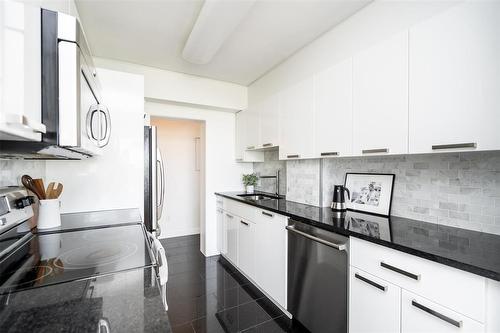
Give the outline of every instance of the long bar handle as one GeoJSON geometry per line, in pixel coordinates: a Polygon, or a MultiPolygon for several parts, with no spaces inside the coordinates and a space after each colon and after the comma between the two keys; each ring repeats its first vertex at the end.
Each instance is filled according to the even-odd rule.
{"type": "Polygon", "coordinates": [[[461,328],[463,324],[463,322],[462,321],[458,321],[440,313],[417,302],[416,300],[412,300],[412,306],[413,306],[440,319],[446,322],[459,328],[461,328]]]}
{"type": "Polygon", "coordinates": [[[388,153],[389,151],[389,149],[387,148],[381,148],[377,149],[370,149],[362,150],[362,154],[366,154],[381,153],[388,153]]]}
{"type": "Polygon", "coordinates": [[[261,146],[265,147],[269,147],[274,145],[271,143],[266,143],[261,146]]]}
{"type": "Polygon", "coordinates": [[[337,156],[340,154],[337,152],[323,152],[319,155],[324,156],[337,156]]]}
{"type": "Polygon", "coordinates": [[[384,291],[384,292],[387,291],[387,286],[384,286],[373,281],[365,277],[360,275],[357,273],[356,272],[354,276],[358,279],[368,284],[373,286],[378,289],[384,291]]]}
{"type": "Polygon", "coordinates": [[[255,146],[247,146],[246,148],[247,150],[251,150],[255,149],[255,146]]]}
{"type": "Polygon", "coordinates": [[[287,155],[287,158],[298,158],[301,156],[297,154],[293,154],[291,155],[287,155]]]}
{"type": "Polygon", "coordinates": [[[273,214],[265,212],[266,211],[262,211],[262,214],[269,217],[273,217],[273,214]]]}
{"type": "Polygon", "coordinates": [[[331,247],[337,250],[342,251],[346,250],[346,245],[344,244],[337,244],[329,242],[320,238],[316,237],[304,232],[298,230],[292,226],[286,226],[286,229],[291,232],[298,234],[304,237],[320,243],[327,246],[331,247]]]}
{"type": "Polygon", "coordinates": [[[382,261],[381,263],[380,261],[380,266],[384,268],[388,269],[395,272],[418,281],[419,279],[420,281],[420,275],[409,272],[394,266],[386,263],[382,261]]]}
{"type": "Polygon", "coordinates": [[[231,215],[226,213],[226,215],[227,217],[232,219],[234,217],[231,215]]]}
{"type": "Polygon", "coordinates": [[[432,150],[454,149],[467,148],[477,148],[477,143],[472,142],[470,143],[464,143],[452,144],[432,145],[432,150]]]}
{"type": "Polygon", "coordinates": [[[240,220],[240,224],[241,223],[245,225],[248,226],[250,225],[246,222],[242,220],[240,220]]]}

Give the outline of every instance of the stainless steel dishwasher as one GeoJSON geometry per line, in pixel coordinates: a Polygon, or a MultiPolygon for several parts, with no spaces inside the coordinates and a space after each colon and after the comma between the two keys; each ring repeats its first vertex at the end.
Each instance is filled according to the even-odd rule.
{"type": "Polygon", "coordinates": [[[288,311],[304,326],[314,333],[320,333],[333,332],[338,333],[347,332],[348,324],[348,252],[349,238],[299,222],[291,220],[286,228],[288,232],[288,311]]]}

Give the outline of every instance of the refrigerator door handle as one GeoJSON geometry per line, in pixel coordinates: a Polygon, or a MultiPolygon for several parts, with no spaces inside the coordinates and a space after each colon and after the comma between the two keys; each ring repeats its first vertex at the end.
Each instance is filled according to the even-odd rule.
{"type": "Polygon", "coordinates": [[[157,163],[160,182],[160,193],[158,202],[157,206],[158,210],[157,215],[157,220],[161,219],[163,209],[165,194],[165,174],[164,165],[161,153],[161,152],[158,148],[157,155],[157,163]]]}

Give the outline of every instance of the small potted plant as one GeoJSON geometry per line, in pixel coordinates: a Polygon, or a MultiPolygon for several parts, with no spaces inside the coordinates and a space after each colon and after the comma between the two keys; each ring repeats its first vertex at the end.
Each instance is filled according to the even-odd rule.
{"type": "Polygon", "coordinates": [[[258,176],[254,173],[250,174],[243,174],[242,179],[242,181],[245,187],[246,191],[246,193],[254,193],[254,188],[257,183],[258,179],[258,176]]]}

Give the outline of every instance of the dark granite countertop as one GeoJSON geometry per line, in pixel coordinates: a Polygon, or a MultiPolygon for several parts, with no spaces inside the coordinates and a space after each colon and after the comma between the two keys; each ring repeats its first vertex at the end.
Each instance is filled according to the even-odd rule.
{"type": "Polygon", "coordinates": [[[222,192],[215,194],[221,196],[287,216],[295,220],[347,236],[351,236],[362,239],[420,257],[495,280],[500,281],[500,235],[490,234],[399,217],[382,217],[349,211],[339,217],[328,207],[323,208],[289,201],[285,199],[256,201],[237,196],[243,192],[222,192]]]}
{"type": "Polygon", "coordinates": [[[0,332],[98,332],[171,332],[168,316],[163,305],[163,296],[157,285],[152,285],[152,272],[151,268],[133,270],[95,278],[59,284],[42,288],[31,289],[1,296],[0,319],[0,332]],[[108,330],[97,328],[103,325],[108,325],[108,330]]]}

